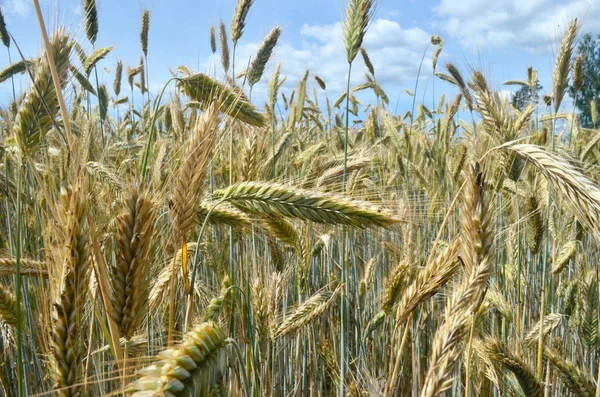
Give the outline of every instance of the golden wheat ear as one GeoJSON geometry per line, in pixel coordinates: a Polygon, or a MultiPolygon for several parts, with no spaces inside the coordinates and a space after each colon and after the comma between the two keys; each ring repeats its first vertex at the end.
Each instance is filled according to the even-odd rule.
{"type": "Polygon", "coordinates": [[[152,201],[138,188],[133,188],[126,193],[120,208],[120,212],[117,218],[117,232],[116,237],[119,253],[113,270],[111,279],[113,298],[113,310],[110,314],[115,322],[119,326],[121,335],[127,340],[131,338],[146,316],[150,286],[147,276],[150,265],[149,259],[150,245],[153,237],[155,217],[152,201]]]}
{"type": "Polygon", "coordinates": [[[335,299],[343,287],[343,285],[340,285],[333,290],[324,290],[316,293],[308,299],[292,313],[281,323],[275,326],[273,330],[273,338],[277,338],[282,336],[291,334],[297,331],[303,327],[309,324],[315,319],[324,313],[335,299]]]}
{"type": "Polygon", "coordinates": [[[164,350],[154,358],[154,363],[136,372],[141,377],[130,384],[126,391],[133,392],[132,396],[136,397],[157,396],[208,396],[216,383],[218,373],[223,370],[225,365],[224,354],[229,343],[225,335],[215,322],[207,322],[198,325],[188,332],[177,346],[164,350]]]}
{"type": "Polygon", "coordinates": [[[52,327],[53,344],[52,348],[56,387],[63,396],[70,396],[77,393],[80,387],[82,368],[82,360],[84,356],[84,341],[87,333],[88,323],[84,316],[86,303],[88,299],[89,282],[91,271],[91,251],[89,243],[89,228],[87,220],[87,204],[88,198],[80,188],[67,191],[63,190],[60,197],[59,218],[59,224],[56,230],[56,239],[64,244],[56,248],[56,261],[63,267],[56,271],[61,274],[60,285],[55,291],[54,312],[52,327]]]}
{"type": "Polygon", "coordinates": [[[485,343],[485,350],[488,356],[491,360],[500,364],[513,373],[517,379],[525,395],[533,397],[542,397],[544,388],[542,384],[539,382],[530,366],[528,365],[521,359],[512,353],[504,343],[498,340],[488,339],[485,343]]]}
{"type": "Polygon", "coordinates": [[[594,384],[594,380],[587,375],[574,365],[571,361],[564,359],[560,353],[553,349],[546,348],[543,353],[545,358],[547,358],[554,368],[556,368],[573,395],[584,397],[594,397],[596,388],[594,384]]]}
{"type": "Polygon", "coordinates": [[[527,144],[510,144],[501,148],[515,153],[537,168],[548,181],[572,207],[579,221],[584,224],[595,238],[600,241],[600,235],[597,226],[600,221],[600,190],[597,185],[581,172],[567,160],[538,146],[527,144]]]}
{"type": "Polygon", "coordinates": [[[229,88],[218,81],[202,73],[199,73],[180,79],[178,84],[186,95],[191,99],[198,102],[203,109],[207,108],[217,100],[221,105],[221,111],[231,117],[253,126],[261,127],[265,125],[266,120],[263,114],[257,111],[255,107],[245,99],[241,93],[229,88]]]}
{"type": "Polygon", "coordinates": [[[17,325],[17,302],[15,297],[13,293],[9,291],[6,287],[0,284],[0,320],[5,323],[9,325],[17,325]]]}

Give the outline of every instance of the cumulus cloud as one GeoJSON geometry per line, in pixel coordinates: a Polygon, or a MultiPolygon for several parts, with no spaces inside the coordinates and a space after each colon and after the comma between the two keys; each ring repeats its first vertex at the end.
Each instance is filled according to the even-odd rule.
{"type": "Polygon", "coordinates": [[[523,47],[536,51],[545,51],[556,47],[560,37],[571,19],[579,17],[583,24],[582,32],[600,30],[600,3],[596,0],[499,0],[495,1],[483,0],[441,0],[433,9],[436,20],[436,24],[441,27],[443,32],[458,40],[461,45],[469,50],[496,49],[512,47],[523,47]]]}
{"type": "Polygon", "coordinates": [[[2,11],[8,16],[19,16],[24,17],[29,13],[30,7],[30,2],[27,0],[7,0],[2,7],[2,11]]]}
{"type": "MultiPolygon", "coordinates": [[[[311,72],[309,88],[316,87],[312,75],[317,75],[325,81],[330,96],[336,96],[345,91],[348,65],[343,42],[342,23],[333,24],[321,25],[304,25],[300,32],[300,42],[295,45],[284,39],[278,46],[262,81],[253,89],[253,99],[266,98],[266,81],[275,64],[280,61],[282,65],[282,75],[288,77],[282,89],[288,91],[295,88],[307,69],[311,72]]],[[[373,64],[378,82],[386,89],[397,89],[406,88],[416,78],[423,53],[432,35],[419,28],[403,28],[397,22],[386,19],[377,19],[371,24],[363,42],[373,64]]],[[[249,43],[238,47],[236,58],[236,71],[244,69],[247,62],[256,52],[260,43],[249,43]]],[[[351,85],[355,85],[364,82],[366,69],[360,55],[353,62],[351,85]]],[[[422,73],[430,71],[431,59],[425,59],[422,73]]],[[[289,36],[294,36],[296,32],[290,32],[289,36]]]]}

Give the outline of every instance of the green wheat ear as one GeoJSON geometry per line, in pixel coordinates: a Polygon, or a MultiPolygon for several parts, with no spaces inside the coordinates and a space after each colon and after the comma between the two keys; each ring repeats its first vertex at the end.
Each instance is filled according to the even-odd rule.
{"type": "Polygon", "coordinates": [[[202,73],[198,73],[179,80],[179,85],[187,96],[199,103],[202,109],[205,109],[216,100],[222,101],[222,111],[226,114],[247,124],[258,127],[262,127],[265,123],[265,119],[264,115],[257,111],[255,107],[244,98],[242,94],[231,89],[214,79],[202,73]]]}
{"type": "Polygon", "coordinates": [[[266,65],[271,57],[273,51],[281,33],[281,29],[278,27],[274,27],[261,44],[254,59],[253,60],[248,70],[248,81],[251,86],[255,85],[261,78],[264,72],[266,65]]]}
{"type": "Polygon", "coordinates": [[[84,0],[84,7],[86,23],[86,34],[90,43],[94,44],[96,40],[98,32],[98,18],[96,4],[95,0],[84,0]]]}
{"type": "MultiPolygon", "coordinates": [[[[52,128],[59,106],[58,98],[53,83],[49,64],[46,56],[44,56],[34,75],[34,85],[27,94],[24,101],[20,107],[15,124],[16,138],[22,153],[26,156],[35,151],[46,134],[52,128]]],[[[67,34],[62,30],[57,30],[51,40],[51,47],[58,76],[62,87],[66,84],[69,67],[69,60],[72,44],[67,34]]]]}
{"type": "Polygon", "coordinates": [[[243,34],[243,30],[245,26],[247,16],[250,8],[254,0],[239,0],[237,5],[233,16],[230,30],[232,41],[236,44],[243,34]]]}
{"type": "Polygon", "coordinates": [[[349,225],[361,228],[373,226],[379,226],[388,228],[401,220],[377,209],[368,203],[354,200],[350,200],[346,198],[320,192],[305,190],[273,183],[243,182],[231,186],[225,189],[214,191],[215,196],[223,198],[241,210],[251,214],[269,216],[287,216],[320,223],[338,224],[349,225]]]}
{"type": "Polygon", "coordinates": [[[0,10],[0,40],[4,45],[5,47],[9,48],[10,46],[10,36],[6,27],[3,14],[1,8],[0,10]]]}
{"type": "Polygon", "coordinates": [[[143,11],[142,20],[142,27],[140,35],[140,38],[142,50],[145,56],[147,57],[148,47],[148,35],[150,23],[150,11],[146,9],[146,10],[143,11]]]}
{"type": "Polygon", "coordinates": [[[32,61],[25,61],[21,60],[13,63],[1,71],[0,72],[0,83],[5,81],[18,74],[25,73],[28,67],[33,68],[35,63],[32,61]]]}

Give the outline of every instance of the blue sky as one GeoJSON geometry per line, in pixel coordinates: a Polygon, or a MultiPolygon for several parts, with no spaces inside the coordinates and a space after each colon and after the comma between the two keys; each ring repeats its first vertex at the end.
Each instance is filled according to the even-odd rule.
{"type": "MultiPolygon", "coordinates": [[[[438,71],[447,62],[453,62],[467,75],[472,67],[482,70],[496,89],[505,91],[506,95],[516,88],[501,85],[507,79],[525,79],[528,65],[538,69],[544,92],[550,92],[554,57],[561,35],[571,18],[578,17],[583,20],[582,32],[600,33],[600,1],[594,0],[379,0],[375,15],[364,42],[376,70],[376,76],[390,98],[393,110],[399,99],[397,112],[401,114],[408,109],[412,100],[403,89],[413,89],[422,55],[433,33],[444,39],[444,49],[438,63],[438,71]]],[[[237,0],[98,0],[99,30],[96,46],[114,46],[113,50],[99,66],[100,79],[108,86],[112,86],[114,67],[120,58],[126,66],[137,66],[141,53],[139,35],[142,10],[148,8],[151,12],[149,63],[151,92],[158,92],[170,76],[169,68],[185,65],[196,71],[213,73],[215,60],[219,77],[222,73],[219,58],[213,58],[209,45],[209,27],[223,19],[228,26],[237,0]]],[[[330,98],[334,100],[344,91],[347,66],[341,33],[346,4],[343,0],[307,0],[295,1],[255,0],[250,12],[244,33],[238,46],[236,70],[243,70],[266,34],[278,24],[283,30],[278,47],[262,82],[253,89],[253,101],[261,107],[266,98],[266,81],[276,62],[281,62],[283,75],[288,76],[283,91],[289,91],[295,87],[307,68],[325,80],[330,98]]],[[[0,0],[7,26],[27,57],[39,55],[41,47],[39,30],[30,0],[0,0]]],[[[82,0],[40,0],[48,28],[64,24],[90,53],[92,48],[85,36],[82,20],[82,0]]],[[[431,59],[434,49],[430,46],[424,62],[417,99],[425,97],[427,106],[431,107],[432,96],[431,59]]],[[[435,78],[435,96],[445,92],[448,101],[455,92],[453,87],[435,78]]],[[[353,69],[353,84],[363,83],[365,68],[359,56],[353,69]]],[[[9,84],[0,84],[0,106],[5,106],[12,96],[9,84]]],[[[8,65],[8,56],[3,47],[0,51],[0,69],[8,65]]],[[[17,81],[18,89],[26,89],[29,83],[26,77],[17,81]]],[[[366,103],[373,99],[368,92],[357,95],[366,103]]],[[[12,47],[13,61],[19,57],[12,47]]],[[[309,89],[317,87],[311,78],[309,89]]]]}

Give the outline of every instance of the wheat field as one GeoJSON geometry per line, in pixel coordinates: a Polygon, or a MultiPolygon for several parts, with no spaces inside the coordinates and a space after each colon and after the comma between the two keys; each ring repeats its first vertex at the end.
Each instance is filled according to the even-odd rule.
{"type": "MultiPolygon", "coordinates": [[[[80,38],[61,27],[41,37],[44,53],[1,66],[0,84],[28,77],[31,87],[0,106],[0,236],[0,396],[8,396],[386,396],[599,396],[600,230],[600,130],[581,128],[575,113],[563,104],[567,88],[581,89],[581,65],[574,52],[580,25],[573,19],[559,41],[551,88],[542,102],[518,111],[477,70],[437,64],[444,42],[434,35],[428,48],[437,84],[452,84],[460,93],[454,98],[440,98],[434,109],[418,103],[414,89],[412,109],[395,115],[362,42],[376,7],[372,0],[348,0],[342,35],[350,77],[353,64],[364,62],[369,72],[362,84],[340,93],[327,91],[327,82],[308,70],[292,92],[283,92],[280,65],[264,75],[282,32],[277,26],[269,32],[246,69],[236,63],[235,50],[243,35],[253,0],[239,0],[230,20],[211,27],[206,41],[226,78],[178,66],[158,94],[149,92],[148,55],[151,12],[142,12],[140,65],[115,64],[113,87],[100,84],[95,74],[113,47],[84,51],[95,43],[99,28],[95,0],[84,0],[85,26],[80,38]],[[266,104],[252,99],[252,88],[261,81],[268,81],[266,104]],[[366,107],[358,98],[367,89],[377,100],[366,107]],[[319,89],[309,92],[308,79],[314,79],[319,89]]],[[[4,20],[0,18],[1,40],[15,60],[16,50],[4,20]]],[[[537,87],[539,73],[531,67],[515,85],[537,87]]],[[[41,28],[45,29],[38,2],[34,0],[41,28]]]]}

